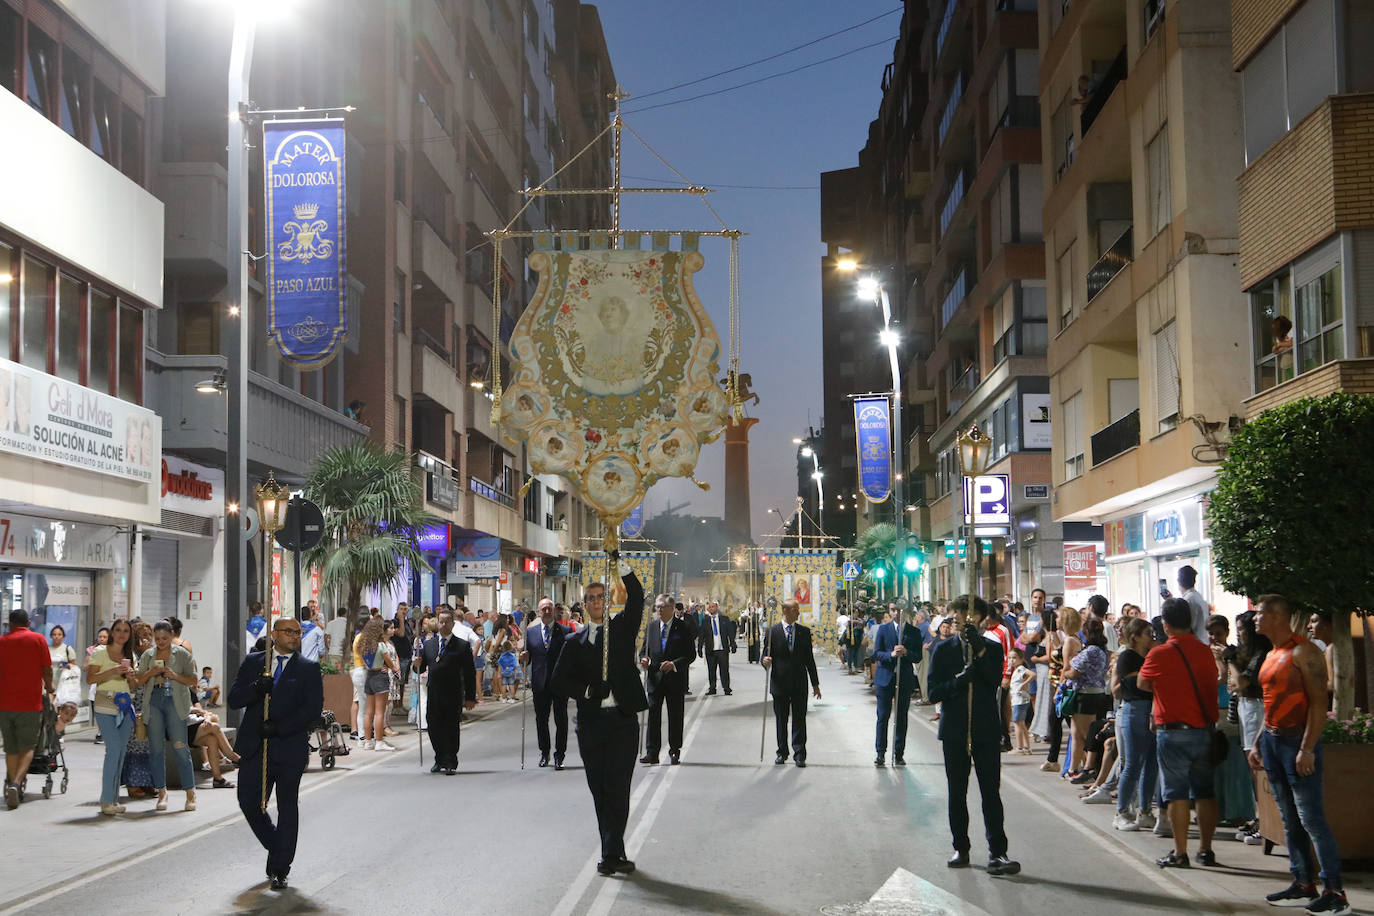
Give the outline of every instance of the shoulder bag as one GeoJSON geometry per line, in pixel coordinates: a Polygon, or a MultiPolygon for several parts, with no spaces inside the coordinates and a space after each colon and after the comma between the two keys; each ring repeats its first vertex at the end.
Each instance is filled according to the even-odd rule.
{"type": "MultiPolygon", "coordinates": [[[[1230,740],[1213,722],[1205,727],[1211,736],[1209,755],[1209,760],[1214,767],[1219,767],[1228,757],[1230,746],[1230,740]]],[[[1194,690],[1203,720],[1206,722],[1206,707],[1194,676],[1185,654],[1179,645],[1175,643],[1174,646],[1179,652],[1194,690]]]]}

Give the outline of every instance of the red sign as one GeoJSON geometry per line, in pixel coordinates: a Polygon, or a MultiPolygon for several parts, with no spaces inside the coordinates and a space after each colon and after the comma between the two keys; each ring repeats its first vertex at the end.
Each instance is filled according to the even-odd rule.
{"type": "Polygon", "coordinates": [[[537,574],[539,571],[539,563],[537,559],[532,557],[527,557],[523,559],[523,571],[526,573],[533,573],[537,574]]]}
{"type": "Polygon", "coordinates": [[[502,570],[499,575],[499,581],[500,585],[505,585],[509,584],[509,572],[502,570]]]}
{"type": "Polygon", "coordinates": [[[1065,542],[1064,547],[1064,582],[1066,590],[1091,590],[1097,588],[1097,545],[1093,543],[1077,543],[1065,542]]]}
{"type": "Polygon", "coordinates": [[[214,498],[212,482],[200,480],[197,473],[184,469],[177,473],[170,472],[166,459],[161,461],[161,495],[165,497],[170,493],[204,501],[210,501],[214,498]]]}

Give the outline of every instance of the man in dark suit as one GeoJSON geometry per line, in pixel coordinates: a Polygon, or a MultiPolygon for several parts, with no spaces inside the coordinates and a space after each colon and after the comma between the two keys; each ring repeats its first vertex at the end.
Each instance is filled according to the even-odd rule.
{"type": "MultiPolygon", "coordinates": [[[[683,603],[679,601],[675,605],[675,617],[686,625],[688,635],[691,645],[695,647],[698,637],[699,630],[698,615],[695,611],[686,610],[683,603]]],[[[688,668],[683,677],[684,685],[684,692],[686,696],[692,696],[692,691],[690,687],[690,663],[696,659],[694,654],[689,660],[688,668]]]]}
{"type": "Polygon", "coordinates": [[[955,853],[946,863],[952,868],[968,868],[970,847],[967,797],[970,768],[977,772],[989,853],[988,874],[1007,875],[1019,873],[1021,865],[1007,857],[1008,848],[1000,789],[1000,755],[1001,721],[998,693],[1002,677],[1002,645],[982,636],[983,621],[995,612],[982,598],[961,596],[949,604],[959,635],[937,642],[932,649],[929,678],[931,700],[942,704],[939,731],[943,747],[948,791],[948,815],[955,853]]]}
{"type": "Polygon", "coordinates": [[[791,717],[791,756],[798,767],[806,767],[806,723],[808,678],[816,700],[822,697],[813,653],[810,629],[796,622],[800,614],[799,603],[790,597],[782,603],[781,610],[784,621],[771,627],[766,634],[764,652],[761,662],[764,668],[771,671],[770,691],[774,707],[777,741],[776,764],[784,764],[788,758],[788,724],[791,717]]]}
{"type": "Polygon", "coordinates": [[[729,668],[729,655],[737,651],[736,626],[733,620],[720,614],[719,603],[711,600],[701,626],[698,639],[698,657],[705,657],[707,662],[709,687],[705,695],[715,695],[717,691],[717,672],[725,695],[731,695],[729,668]]]}
{"type": "Polygon", "coordinates": [[[640,652],[640,665],[647,671],[650,703],[645,754],[639,761],[645,764],[658,764],[662,740],[662,710],[666,703],[668,714],[669,750],[670,764],[680,764],[680,752],[683,740],[683,726],[687,673],[693,654],[693,642],[688,624],[675,616],[671,596],[659,595],[655,602],[655,618],[649,622],[640,652]]]}
{"type": "Polygon", "coordinates": [[[914,622],[914,611],[898,611],[905,620],[889,620],[879,627],[875,639],[875,678],[877,705],[876,750],[875,766],[884,767],[888,740],[889,721],[895,697],[897,709],[897,717],[893,738],[893,766],[905,766],[904,755],[911,697],[917,686],[916,667],[922,657],[922,637],[914,622]],[[898,630],[901,626],[901,639],[898,643],[898,630]]]}
{"type": "MultiPolygon", "coordinates": [[[[633,873],[635,866],[625,855],[624,834],[630,807],[630,788],[638,742],[638,713],[649,707],[636,660],[636,643],[643,615],[644,589],[627,563],[618,568],[627,593],[624,609],[605,625],[606,587],[596,582],[583,589],[588,625],[565,642],[554,670],[553,689],[577,702],[576,738],[598,819],[602,857],[596,868],[600,874],[633,873]]],[[[611,559],[618,562],[618,552],[612,551],[611,559]]]]}
{"type": "Polygon", "coordinates": [[[267,851],[267,875],[274,890],[285,889],[296,849],[299,818],[298,797],[300,780],[309,760],[308,734],[323,714],[323,692],[320,666],[300,655],[302,628],[297,619],[279,618],[272,627],[270,648],[249,654],[242,663],[228,695],[229,707],[245,710],[236,735],[235,749],[241,756],[237,795],[239,805],[256,837],[267,851]],[[266,743],[266,794],[276,793],[277,823],[262,809],[264,739],[266,743]]]}
{"type": "Polygon", "coordinates": [[[568,724],[567,698],[558,694],[552,687],[552,678],[567,631],[555,621],[554,601],[545,596],[538,604],[538,622],[532,622],[526,627],[521,662],[529,665],[529,683],[533,696],[535,723],[540,754],[539,767],[548,767],[550,760],[550,751],[552,745],[554,770],[563,770],[566,752],[568,724]],[[551,711],[555,725],[554,741],[550,740],[549,719],[551,711]]]}
{"type": "Polygon", "coordinates": [[[455,631],[454,612],[443,605],[438,613],[439,632],[422,643],[416,655],[417,670],[422,674],[428,672],[426,724],[435,759],[430,772],[454,775],[457,769],[460,744],[460,724],[463,709],[473,709],[478,702],[473,647],[467,636],[455,631]]]}

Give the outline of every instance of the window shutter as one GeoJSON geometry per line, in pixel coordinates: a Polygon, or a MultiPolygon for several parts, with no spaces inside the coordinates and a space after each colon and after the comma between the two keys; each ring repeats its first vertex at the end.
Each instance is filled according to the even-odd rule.
{"type": "Polygon", "coordinates": [[[1179,370],[1176,322],[1171,322],[1153,335],[1155,356],[1155,418],[1162,429],[1166,426],[1165,421],[1176,416],[1179,412],[1179,387],[1180,379],[1179,370]]]}

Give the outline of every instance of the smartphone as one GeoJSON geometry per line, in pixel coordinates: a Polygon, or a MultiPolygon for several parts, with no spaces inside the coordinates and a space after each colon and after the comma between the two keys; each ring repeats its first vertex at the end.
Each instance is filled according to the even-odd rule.
{"type": "Polygon", "coordinates": [[[1159,593],[1162,599],[1170,599],[1172,596],[1167,584],[1167,579],[1163,578],[1159,578],[1159,593]]]}

